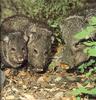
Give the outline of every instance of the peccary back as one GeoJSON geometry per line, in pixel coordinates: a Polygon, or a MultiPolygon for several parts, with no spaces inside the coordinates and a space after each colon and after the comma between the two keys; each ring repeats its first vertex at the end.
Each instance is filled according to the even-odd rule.
{"type": "Polygon", "coordinates": [[[84,62],[87,58],[87,57],[83,52],[84,46],[81,45],[80,47],[80,45],[76,47],[76,45],[78,42],[79,41],[75,39],[74,36],[77,32],[80,32],[83,28],[85,24],[83,17],[79,16],[71,16],[69,17],[64,20],[62,25],[61,26],[62,34],[62,38],[63,38],[65,42],[64,53],[63,58],[62,58],[65,63],[69,64],[69,66],[75,66],[82,62],[83,60],[84,62]]]}
{"type": "Polygon", "coordinates": [[[76,15],[72,16],[71,16],[65,19],[61,25],[62,37],[64,40],[66,44],[71,45],[71,46],[75,44],[76,43],[74,42],[78,42],[78,40],[76,41],[76,39],[74,39],[74,35],[78,32],[80,32],[83,28],[85,24],[83,17],[79,16],[74,16],[76,15]]]}
{"type": "Polygon", "coordinates": [[[27,44],[23,36],[25,35],[21,32],[16,31],[18,32],[5,33],[1,33],[1,35],[0,46],[1,44],[0,48],[1,46],[0,50],[0,54],[1,58],[0,56],[1,62],[2,63],[7,66],[10,66],[15,68],[21,66],[22,64],[25,60],[26,58],[27,60],[27,45],[25,44],[27,44]]]}
{"type": "Polygon", "coordinates": [[[30,21],[29,17],[28,17],[21,15],[16,15],[9,17],[4,20],[1,25],[1,31],[4,30],[5,32],[16,31],[24,31],[24,30],[30,21]]]}

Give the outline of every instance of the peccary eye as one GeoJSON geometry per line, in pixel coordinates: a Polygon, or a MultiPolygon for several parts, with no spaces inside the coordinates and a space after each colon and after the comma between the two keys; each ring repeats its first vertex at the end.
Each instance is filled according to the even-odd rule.
{"type": "Polygon", "coordinates": [[[48,51],[46,51],[45,50],[44,55],[47,55],[48,53],[48,51]]]}
{"type": "Polygon", "coordinates": [[[23,46],[22,51],[25,51],[25,48],[23,46]]]}
{"type": "Polygon", "coordinates": [[[34,50],[34,53],[37,54],[38,54],[38,52],[35,48],[34,50]]]}
{"type": "Polygon", "coordinates": [[[13,46],[13,48],[11,48],[11,51],[15,51],[16,50],[13,46]]]}

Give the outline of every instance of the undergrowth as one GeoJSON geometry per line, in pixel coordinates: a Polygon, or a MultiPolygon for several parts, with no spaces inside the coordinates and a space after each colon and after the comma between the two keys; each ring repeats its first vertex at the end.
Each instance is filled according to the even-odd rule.
{"type": "MultiPolygon", "coordinates": [[[[75,35],[75,39],[76,37],[79,41],[80,40],[84,39],[85,41],[83,43],[86,47],[87,48],[83,51],[90,57],[90,60],[88,62],[84,63],[81,65],[79,67],[80,72],[84,74],[87,78],[89,78],[94,74],[96,74],[96,16],[91,17],[88,21],[88,24],[86,28],[85,28],[80,32],[75,35]],[[92,67],[88,70],[86,69],[91,66],[92,67]]],[[[89,88],[86,88],[86,86],[83,87],[82,85],[80,88],[73,90],[73,94],[77,96],[77,100],[81,100],[80,99],[82,95],[87,95],[87,98],[89,98],[89,96],[93,96],[93,97],[95,96],[96,98],[96,87],[91,88],[87,89],[89,88]]],[[[93,82],[96,83],[96,78],[93,77],[93,82]]],[[[87,86],[90,82],[91,81],[86,81],[87,85],[86,83],[87,86]]]]}

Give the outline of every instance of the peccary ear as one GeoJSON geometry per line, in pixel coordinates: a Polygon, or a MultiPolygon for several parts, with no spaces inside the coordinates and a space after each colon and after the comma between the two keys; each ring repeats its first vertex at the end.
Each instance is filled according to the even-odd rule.
{"type": "Polygon", "coordinates": [[[31,32],[36,32],[36,25],[34,24],[31,28],[30,26],[31,30],[30,28],[31,32]]]}
{"type": "Polygon", "coordinates": [[[4,42],[8,43],[9,41],[9,37],[7,36],[5,36],[3,40],[4,42]]]}
{"type": "Polygon", "coordinates": [[[42,29],[41,27],[41,31],[43,35],[47,34],[45,35],[50,36],[53,34],[52,31],[46,28],[42,29]]]}
{"type": "Polygon", "coordinates": [[[29,35],[29,39],[28,44],[32,43],[34,40],[35,38],[36,40],[35,35],[37,34],[32,33],[29,35]]]}
{"type": "Polygon", "coordinates": [[[27,43],[28,39],[28,36],[24,35],[24,39],[27,43]]]}
{"type": "Polygon", "coordinates": [[[31,24],[25,31],[25,33],[30,37],[31,32],[32,33],[36,33],[36,25],[35,24],[31,24]]]}
{"type": "Polygon", "coordinates": [[[55,38],[55,36],[51,36],[51,43],[54,44],[55,38]]]}

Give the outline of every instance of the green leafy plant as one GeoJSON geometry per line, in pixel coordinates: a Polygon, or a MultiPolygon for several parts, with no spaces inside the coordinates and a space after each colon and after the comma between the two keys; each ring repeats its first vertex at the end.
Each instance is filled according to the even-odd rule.
{"type": "Polygon", "coordinates": [[[8,11],[7,12],[6,17],[10,16],[10,13],[9,11],[13,12],[12,13],[11,15],[14,15],[13,11],[14,12],[16,13],[14,14],[23,14],[33,18],[34,19],[39,20],[37,21],[41,21],[41,20],[45,22],[46,23],[48,23],[50,27],[51,27],[55,30],[57,39],[60,43],[61,41],[61,37],[60,39],[59,35],[60,37],[59,24],[62,20],[63,19],[71,14],[73,14],[73,12],[76,13],[76,11],[77,11],[84,7],[85,5],[86,0],[1,0],[2,7],[5,7],[5,11],[3,11],[3,10],[2,8],[2,13],[3,17],[2,15],[3,18],[1,19],[5,18],[5,14],[4,12],[6,12],[6,9],[10,10],[8,11]],[[58,30],[59,32],[56,31],[58,30]]]}
{"type": "Polygon", "coordinates": [[[74,89],[72,92],[73,95],[77,96],[77,100],[81,100],[80,97],[80,95],[87,95],[85,94],[95,96],[96,94],[96,88],[88,89],[82,86],[82,87],[77,88],[79,89],[74,89]]]}
{"type": "MultiPolygon", "coordinates": [[[[75,39],[76,38],[79,40],[83,39],[87,40],[82,43],[86,46],[86,49],[84,51],[89,57],[93,57],[96,58],[96,42],[93,38],[95,37],[96,39],[95,33],[96,35],[96,17],[94,16],[87,21],[89,22],[87,27],[80,32],[75,35],[75,39]],[[87,39],[92,38],[89,40],[87,39]]],[[[94,66],[95,66],[94,68],[92,69],[90,69],[92,70],[86,73],[87,76],[92,74],[92,72],[96,72],[96,69],[95,69],[96,65],[96,61],[96,60],[92,59],[88,62],[84,63],[80,66],[79,67],[79,68],[82,74],[83,72],[84,74],[85,69],[93,64],[95,64],[94,66]]]]}
{"type": "Polygon", "coordinates": [[[82,86],[82,87],[77,88],[79,89],[75,89],[74,88],[73,93],[75,96],[83,94],[87,94],[96,95],[96,88],[90,89],[88,89],[82,86]]]}
{"type": "MultiPolygon", "coordinates": [[[[3,7],[8,8],[6,9],[10,9],[15,12],[20,14],[24,14],[28,16],[32,16],[31,17],[36,19],[41,20],[41,19],[47,22],[53,27],[57,27],[57,25],[61,19],[65,17],[63,16],[68,16],[71,12],[71,11],[73,12],[74,10],[74,12],[79,9],[85,6],[85,4],[86,0],[81,1],[83,0],[1,0],[2,6],[3,7]]],[[[3,14],[3,11],[2,12],[3,14]]]]}
{"type": "MultiPolygon", "coordinates": [[[[85,39],[86,41],[83,42],[83,43],[86,47],[84,51],[91,59],[89,61],[82,64],[77,68],[79,69],[82,74],[83,72],[88,79],[92,74],[96,73],[96,60],[95,61],[96,58],[96,39],[95,39],[94,41],[94,37],[96,38],[96,37],[95,34],[96,36],[96,16],[94,16],[92,17],[88,20],[88,26],[80,32],[75,35],[75,39],[76,38],[79,40],[85,39]],[[86,67],[87,68],[91,66],[93,65],[93,67],[88,71],[86,71],[86,67]],[[94,57],[95,59],[93,59],[94,57]]],[[[82,86],[83,87],[78,88],[74,90],[73,89],[73,93],[76,97],[77,95],[77,100],[80,100],[80,96],[85,94],[88,95],[96,96],[96,87],[94,88],[88,89],[82,86]]],[[[88,81],[87,84],[89,83],[88,81]]],[[[95,83],[95,80],[94,81],[95,83]]]]}

